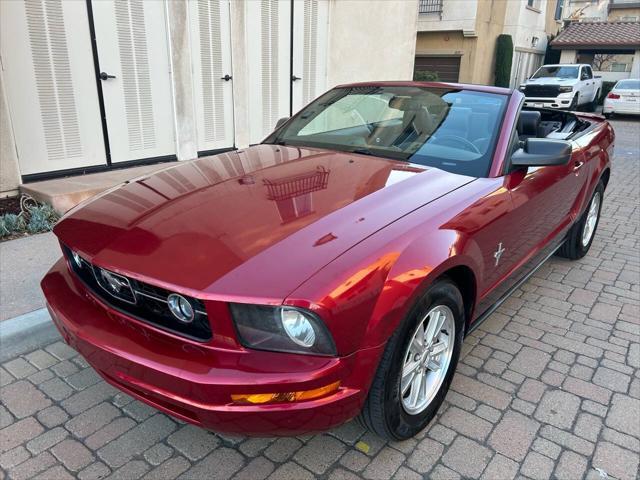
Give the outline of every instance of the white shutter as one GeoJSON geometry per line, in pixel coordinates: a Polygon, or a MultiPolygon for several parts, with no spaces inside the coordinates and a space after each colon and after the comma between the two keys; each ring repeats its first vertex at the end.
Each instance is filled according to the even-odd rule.
{"type": "Polygon", "coordinates": [[[290,2],[274,0],[254,0],[246,3],[249,86],[250,143],[258,143],[273,131],[278,119],[290,115],[290,58],[291,6],[290,2]]]}
{"type": "Polygon", "coordinates": [[[189,17],[191,36],[194,91],[196,118],[198,151],[204,151],[229,147],[234,145],[232,82],[221,79],[226,75],[232,75],[229,1],[223,0],[190,0],[189,5],[189,17]]]}
{"type": "Polygon", "coordinates": [[[168,47],[168,40],[164,1],[126,0],[92,0],[100,70],[116,77],[102,82],[111,158],[115,162],[164,156],[176,153],[168,47]]]}
{"type": "Polygon", "coordinates": [[[104,164],[106,160],[88,23],[86,4],[82,2],[63,2],[59,0],[0,1],[0,40],[3,70],[21,172],[24,175],[104,164]]]}
{"type": "Polygon", "coordinates": [[[329,2],[325,0],[294,0],[293,45],[293,76],[301,78],[292,83],[293,95],[293,113],[295,113],[326,90],[326,73],[328,30],[328,16],[329,2]]]}

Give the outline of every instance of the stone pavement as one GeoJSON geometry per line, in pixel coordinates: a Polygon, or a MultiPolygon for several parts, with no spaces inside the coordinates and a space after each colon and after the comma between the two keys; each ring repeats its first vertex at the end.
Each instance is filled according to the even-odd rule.
{"type": "Polygon", "coordinates": [[[639,247],[640,121],[614,120],[618,138],[614,171],[605,199],[603,217],[590,254],[578,263],[553,258],[465,342],[462,360],[447,399],[437,419],[414,439],[388,444],[352,423],[325,434],[286,438],[247,438],[216,435],[179,422],[111,388],[74,352],[59,340],[1,365],[2,404],[0,410],[0,479],[134,478],[278,478],[300,480],[307,478],[350,479],[477,478],[492,479],[530,478],[591,479],[610,478],[637,479],[640,454],[640,259],[639,247]]]}
{"type": "Polygon", "coordinates": [[[60,256],[60,247],[57,239],[53,233],[49,232],[3,242],[0,242],[0,322],[44,307],[45,303],[39,284],[44,275],[60,256]]]}

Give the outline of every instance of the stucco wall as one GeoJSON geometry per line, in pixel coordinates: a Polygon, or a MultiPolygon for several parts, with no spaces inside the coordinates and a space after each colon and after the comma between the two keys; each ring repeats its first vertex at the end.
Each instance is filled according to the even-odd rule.
{"type": "Polygon", "coordinates": [[[327,79],[327,89],[342,83],[375,80],[408,80],[412,79],[416,45],[416,28],[418,12],[418,0],[377,0],[365,2],[358,0],[331,0],[329,14],[329,41],[327,79]]]}
{"type": "Polygon", "coordinates": [[[187,160],[197,157],[197,135],[195,122],[194,101],[194,95],[192,77],[188,12],[188,3],[171,1],[167,5],[167,11],[170,57],[172,73],[172,82],[176,139],[176,155],[179,160],[187,160]]]}
{"type": "Polygon", "coordinates": [[[459,81],[463,83],[493,84],[496,41],[498,35],[502,33],[505,20],[505,14],[508,2],[489,0],[478,0],[478,6],[474,29],[476,36],[464,36],[462,31],[432,32],[418,32],[416,44],[416,54],[461,55],[459,81]]]}
{"type": "Polygon", "coordinates": [[[17,193],[17,190],[20,183],[20,176],[15,145],[13,135],[7,102],[6,100],[2,74],[0,73],[0,198],[17,193]]]}
{"type": "Polygon", "coordinates": [[[563,50],[562,49],[559,63],[566,63],[570,64],[572,63],[576,63],[577,57],[577,51],[575,50],[563,50]]]}
{"type": "Polygon", "coordinates": [[[524,2],[507,2],[504,29],[504,33],[512,36],[514,48],[527,49],[541,53],[545,52],[547,41],[547,35],[545,30],[546,24],[546,11],[548,7],[548,2],[540,2],[540,8],[536,9],[528,8],[524,2]],[[538,39],[536,46],[533,45],[534,37],[538,39]]]}
{"type": "Polygon", "coordinates": [[[631,8],[617,9],[615,8],[610,10],[608,16],[607,21],[621,21],[625,17],[633,17],[640,18],[640,8],[631,8]]]}
{"type": "Polygon", "coordinates": [[[487,0],[445,0],[442,5],[442,13],[436,13],[420,14],[418,18],[418,32],[443,31],[461,31],[474,32],[476,27],[476,19],[478,12],[478,5],[483,3],[487,0]]]}

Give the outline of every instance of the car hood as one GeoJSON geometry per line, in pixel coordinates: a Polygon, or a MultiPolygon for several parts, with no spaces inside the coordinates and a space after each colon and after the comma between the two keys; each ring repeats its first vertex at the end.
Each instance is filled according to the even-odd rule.
{"type": "Polygon", "coordinates": [[[524,83],[527,85],[552,85],[569,86],[574,85],[578,83],[578,79],[571,79],[552,77],[541,77],[543,78],[529,79],[524,83]]]}
{"type": "Polygon", "coordinates": [[[280,301],[315,272],[354,245],[402,216],[473,180],[436,169],[364,155],[288,146],[258,145],[243,151],[230,152],[178,164],[148,176],[136,179],[104,193],[69,213],[53,230],[60,241],[98,265],[150,283],[205,298],[244,299],[260,297],[267,303],[280,301]]]}

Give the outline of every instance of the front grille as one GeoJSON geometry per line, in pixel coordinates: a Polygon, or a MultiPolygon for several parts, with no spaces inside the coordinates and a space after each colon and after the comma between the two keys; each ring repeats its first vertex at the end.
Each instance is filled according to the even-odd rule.
{"type": "Polygon", "coordinates": [[[559,95],[559,85],[537,85],[525,85],[525,97],[549,98],[556,97],[559,95]]]}
{"type": "Polygon", "coordinates": [[[74,260],[71,250],[63,245],[63,251],[71,269],[76,275],[93,294],[112,307],[122,313],[165,330],[199,341],[209,341],[212,336],[209,320],[203,302],[197,299],[183,295],[191,304],[194,310],[194,320],[189,323],[184,323],[178,320],[170,311],[166,300],[171,291],[139,281],[93,265],[85,259],[81,258],[82,267],[78,266],[74,260]]]}

